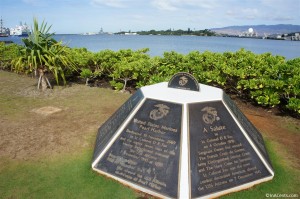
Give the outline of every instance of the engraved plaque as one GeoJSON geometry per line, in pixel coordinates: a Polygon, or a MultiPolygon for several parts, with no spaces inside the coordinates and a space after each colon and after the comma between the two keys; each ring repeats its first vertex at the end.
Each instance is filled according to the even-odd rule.
{"type": "Polygon", "coordinates": [[[118,178],[120,178],[133,184],[155,192],[160,195],[174,198],[178,197],[179,164],[180,158],[181,123],[182,115],[182,105],[168,102],[150,99],[146,99],[144,103],[122,131],[120,135],[96,165],[95,167],[103,172],[108,173],[118,178]]]}
{"type": "Polygon", "coordinates": [[[124,121],[135,107],[140,101],[143,97],[143,93],[139,90],[127,100],[110,118],[99,128],[95,144],[93,159],[94,162],[95,158],[99,155],[116,132],[117,130],[124,121]]]}
{"type": "Polygon", "coordinates": [[[213,102],[194,103],[188,105],[189,124],[190,157],[191,197],[196,198],[232,188],[250,182],[266,177],[271,175],[254,150],[224,105],[222,101],[211,101],[213,102]]]}
{"type": "Polygon", "coordinates": [[[183,72],[182,72],[175,74],[171,79],[168,84],[168,87],[173,88],[188,90],[194,91],[198,91],[200,90],[199,85],[196,79],[191,74],[183,72]]]}
{"type": "Polygon", "coordinates": [[[264,144],[263,138],[262,136],[254,126],[246,117],[234,103],[227,94],[224,93],[223,96],[224,101],[229,108],[235,116],[239,122],[240,122],[244,129],[250,137],[251,139],[256,145],[264,157],[268,162],[269,166],[272,167],[271,162],[270,160],[264,144]]]}

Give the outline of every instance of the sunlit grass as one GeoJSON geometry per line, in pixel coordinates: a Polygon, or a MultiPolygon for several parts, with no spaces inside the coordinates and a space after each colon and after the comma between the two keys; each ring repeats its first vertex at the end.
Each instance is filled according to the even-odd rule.
{"type": "Polygon", "coordinates": [[[1,161],[6,164],[1,164],[0,175],[0,198],[70,198],[101,198],[105,199],[110,198],[118,198],[123,199],[132,198],[136,198],[139,196],[133,190],[105,177],[99,175],[91,169],[91,151],[86,151],[78,154],[69,155],[65,155],[61,157],[52,159],[51,158],[37,161],[24,161],[2,160],[1,161]]]}
{"type": "Polygon", "coordinates": [[[300,172],[297,170],[292,168],[283,158],[278,155],[277,151],[282,149],[277,147],[275,143],[265,140],[265,141],[275,174],[274,178],[270,181],[254,186],[254,187],[244,191],[233,193],[223,197],[224,198],[229,199],[234,198],[232,199],[249,198],[255,198],[257,199],[262,198],[266,198],[267,194],[298,194],[300,197],[300,189],[299,191],[300,183],[300,172]]]}
{"type": "MultiPolygon", "coordinates": [[[[98,174],[91,169],[91,155],[92,151],[88,150],[77,154],[65,155],[55,158],[51,158],[35,161],[25,161],[1,160],[0,171],[0,198],[106,198],[139,198],[138,194],[133,190],[124,186],[116,181],[109,179],[98,174]]],[[[275,176],[272,181],[267,182],[257,185],[250,189],[225,196],[223,198],[264,198],[269,193],[273,194],[278,193],[299,194],[299,189],[300,184],[298,171],[293,169],[281,162],[281,158],[277,155],[272,143],[267,142],[268,149],[273,165],[275,172],[275,176]]]]}

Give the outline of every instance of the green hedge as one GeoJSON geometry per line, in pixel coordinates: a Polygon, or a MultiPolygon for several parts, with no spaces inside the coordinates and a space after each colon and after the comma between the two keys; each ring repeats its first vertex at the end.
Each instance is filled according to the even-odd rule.
{"type": "MultiPolygon", "coordinates": [[[[300,115],[300,58],[287,61],[281,56],[274,56],[270,53],[258,54],[242,49],[236,52],[231,52],[217,53],[206,51],[205,52],[193,51],[186,55],[181,54],[173,51],[164,53],[163,56],[150,57],[147,53],[150,49],[143,49],[135,51],[129,49],[116,51],[106,50],[94,53],[86,63],[93,63],[95,64],[85,65],[83,68],[89,67],[92,71],[101,71],[101,76],[109,79],[112,86],[119,90],[125,89],[129,80],[132,86],[140,87],[169,80],[176,72],[190,72],[201,83],[218,87],[224,89],[227,93],[234,94],[242,98],[255,102],[260,105],[269,107],[280,106],[296,112],[300,115]]],[[[78,59],[81,55],[75,53],[79,50],[74,49],[72,52],[78,59]]]]}
{"type": "MultiPolygon", "coordinates": [[[[286,61],[284,57],[280,56],[275,56],[269,53],[259,54],[255,54],[244,49],[234,52],[217,53],[206,51],[205,52],[193,51],[185,55],[173,51],[166,52],[161,56],[151,57],[146,53],[150,50],[146,48],[135,51],[129,49],[116,51],[109,50],[105,50],[94,53],[84,48],[69,48],[69,55],[71,58],[81,70],[88,69],[92,71],[91,78],[106,78],[114,88],[120,90],[126,88],[128,84],[140,87],[169,80],[176,72],[186,72],[190,73],[201,83],[218,87],[223,89],[228,93],[236,95],[249,101],[253,101],[260,105],[268,107],[281,106],[300,115],[300,58],[286,61]]],[[[0,57],[1,65],[9,65],[11,59],[17,56],[17,49],[22,48],[15,45],[4,45],[0,43],[0,53],[5,49],[9,49],[13,52],[12,57],[4,50],[5,53],[0,57]]]]}
{"type": "Polygon", "coordinates": [[[11,70],[12,66],[11,65],[11,61],[14,59],[19,57],[20,53],[20,49],[23,47],[16,44],[10,44],[8,45],[3,42],[0,42],[0,69],[7,70],[11,70]]]}

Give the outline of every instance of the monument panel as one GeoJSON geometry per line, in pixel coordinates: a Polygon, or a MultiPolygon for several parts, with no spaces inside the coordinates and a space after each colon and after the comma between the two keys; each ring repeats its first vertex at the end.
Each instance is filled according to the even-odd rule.
{"type": "Polygon", "coordinates": [[[139,90],[127,100],[110,118],[99,128],[95,144],[94,152],[93,157],[93,161],[96,159],[101,152],[107,145],[120,126],[128,116],[135,107],[143,98],[143,93],[139,90]]]}
{"type": "Polygon", "coordinates": [[[152,191],[162,196],[173,198],[178,198],[178,186],[180,154],[181,134],[182,106],[181,104],[167,102],[158,100],[146,99],[134,116],[123,129],[119,136],[96,165],[95,167],[99,170],[136,185],[152,191]]]}
{"type": "Polygon", "coordinates": [[[193,76],[188,73],[184,72],[180,72],[176,74],[171,78],[171,79],[168,84],[168,87],[171,88],[181,89],[185,90],[198,91],[200,90],[199,85],[197,81],[193,76]]]}
{"type": "Polygon", "coordinates": [[[264,157],[268,162],[269,166],[272,167],[267,151],[265,147],[264,141],[262,136],[254,126],[254,125],[250,123],[250,122],[246,117],[234,103],[227,94],[224,93],[223,96],[224,101],[226,104],[230,109],[244,129],[250,137],[251,139],[256,145],[264,157]]]}
{"type": "Polygon", "coordinates": [[[210,101],[212,102],[207,102],[188,104],[189,124],[190,157],[191,195],[192,198],[202,197],[208,195],[235,187],[267,177],[271,175],[246,138],[227,110],[222,101],[210,101]]]}

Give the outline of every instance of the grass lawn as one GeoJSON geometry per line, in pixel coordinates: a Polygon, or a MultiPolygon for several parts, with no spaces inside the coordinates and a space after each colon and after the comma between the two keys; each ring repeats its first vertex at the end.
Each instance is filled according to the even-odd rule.
{"type": "Polygon", "coordinates": [[[22,161],[2,160],[5,166],[2,164],[0,172],[0,198],[70,198],[121,198],[125,199],[130,198],[137,198],[138,196],[134,191],[122,185],[102,176],[100,176],[91,170],[90,164],[92,151],[89,150],[84,152],[78,152],[78,154],[66,155],[52,159],[51,158],[47,159],[30,161],[22,161]]]}
{"type": "MultiPolygon", "coordinates": [[[[0,71],[0,198],[112,198],[145,198],[149,196],[129,188],[115,181],[95,173],[91,168],[91,161],[96,134],[98,129],[130,95],[116,92],[108,89],[92,88],[82,85],[73,84],[66,87],[56,87],[43,93],[35,89],[36,79],[0,71]],[[34,110],[47,106],[59,108],[59,112],[48,115],[39,114],[34,110]]],[[[225,196],[222,198],[266,198],[266,194],[300,194],[300,172],[298,163],[300,156],[291,152],[291,146],[281,144],[282,138],[267,131],[263,132],[269,153],[275,172],[275,176],[273,180],[256,186],[247,190],[225,196]]],[[[293,121],[291,128],[291,119],[282,118],[281,128],[286,129],[285,133],[299,139],[299,125],[293,121]]]]}

